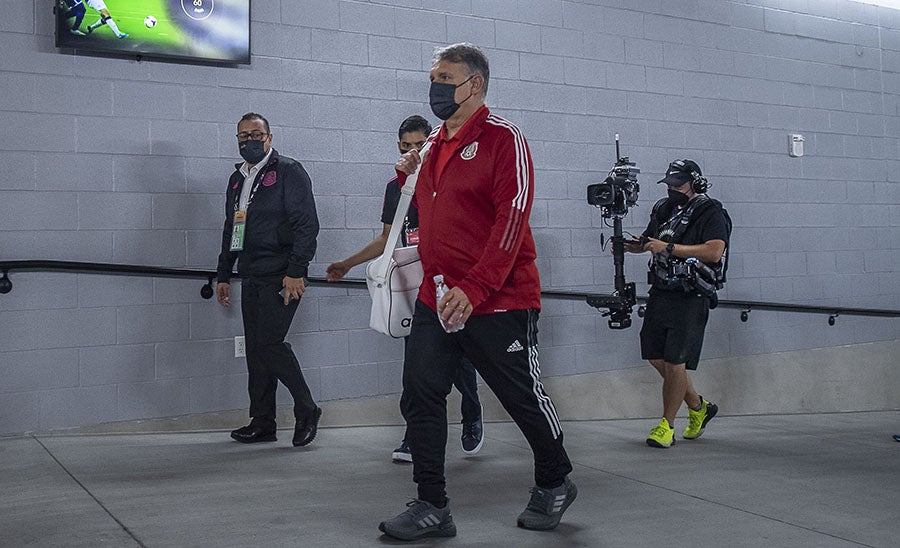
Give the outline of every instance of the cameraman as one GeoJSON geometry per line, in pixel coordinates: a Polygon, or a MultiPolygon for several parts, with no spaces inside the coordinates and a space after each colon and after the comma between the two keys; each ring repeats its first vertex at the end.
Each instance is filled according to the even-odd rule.
{"type": "Polygon", "coordinates": [[[687,285],[666,279],[665,264],[676,264],[693,257],[711,267],[719,265],[726,247],[727,231],[723,210],[704,194],[709,186],[697,163],[687,159],[671,162],[662,181],[668,188],[668,196],[654,206],[650,221],[640,240],[626,241],[625,250],[632,253],[651,252],[651,286],[641,333],[642,358],[647,359],[663,378],[663,417],[646,438],[647,444],[654,447],[667,448],[674,443],[674,420],[682,401],[689,407],[689,423],[683,434],[684,439],[695,439],[702,434],[706,425],[718,412],[717,406],[698,395],[686,371],[697,369],[711,298],[688,289],[687,285]]]}

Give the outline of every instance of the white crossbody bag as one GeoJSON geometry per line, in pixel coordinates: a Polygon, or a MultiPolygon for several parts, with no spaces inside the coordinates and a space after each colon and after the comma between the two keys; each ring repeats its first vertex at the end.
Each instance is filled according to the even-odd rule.
{"type": "MultiPolygon", "coordinates": [[[[404,247],[396,247],[403,227],[403,222],[415,191],[420,165],[416,173],[409,175],[401,191],[401,195],[382,256],[368,263],[366,269],[366,282],[372,301],[370,320],[370,327],[378,332],[397,338],[408,336],[410,332],[415,302],[424,274],[416,245],[404,247]]],[[[419,155],[424,157],[432,143],[426,143],[419,155]]]]}

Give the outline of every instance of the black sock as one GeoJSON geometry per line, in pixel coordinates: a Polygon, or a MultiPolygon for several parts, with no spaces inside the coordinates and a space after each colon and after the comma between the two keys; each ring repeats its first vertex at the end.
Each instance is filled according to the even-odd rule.
{"type": "Polygon", "coordinates": [[[564,484],[564,479],[562,479],[555,483],[551,485],[552,484],[542,485],[538,485],[538,488],[539,487],[546,490],[551,490],[555,489],[559,487],[564,484]]]}
{"type": "Polygon", "coordinates": [[[700,411],[702,408],[703,404],[703,400],[702,396],[698,395],[699,399],[699,403],[697,407],[696,408],[692,407],[690,408],[695,411],[700,411]]]}

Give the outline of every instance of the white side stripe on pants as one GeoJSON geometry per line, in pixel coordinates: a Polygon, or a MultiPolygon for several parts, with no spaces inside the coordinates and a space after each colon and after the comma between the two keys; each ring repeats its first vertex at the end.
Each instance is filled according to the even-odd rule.
{"type": "Polygon", "coordinates": [[[539,407],[544,415],[549,425],[555,440],[562,432],[557,413],[551,399],[544,391],[543,386],[540,380],[540,367],[538,359],[538,354],[536,336],[536,316],[533,310],[528,310],[528,327],[527,340],[529,356],[529,372],[532,379],[532,390],[538,402],[539,407]]]}

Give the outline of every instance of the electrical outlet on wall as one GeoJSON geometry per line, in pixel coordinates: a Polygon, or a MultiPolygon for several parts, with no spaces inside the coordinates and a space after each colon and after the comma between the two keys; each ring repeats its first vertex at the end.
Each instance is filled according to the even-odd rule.
{"type": "Polygon", "coordinates": [[[244,336],[234,336],[234,356],[237,358],[246,356],[245,349],[245,340],[244,336]]]}

